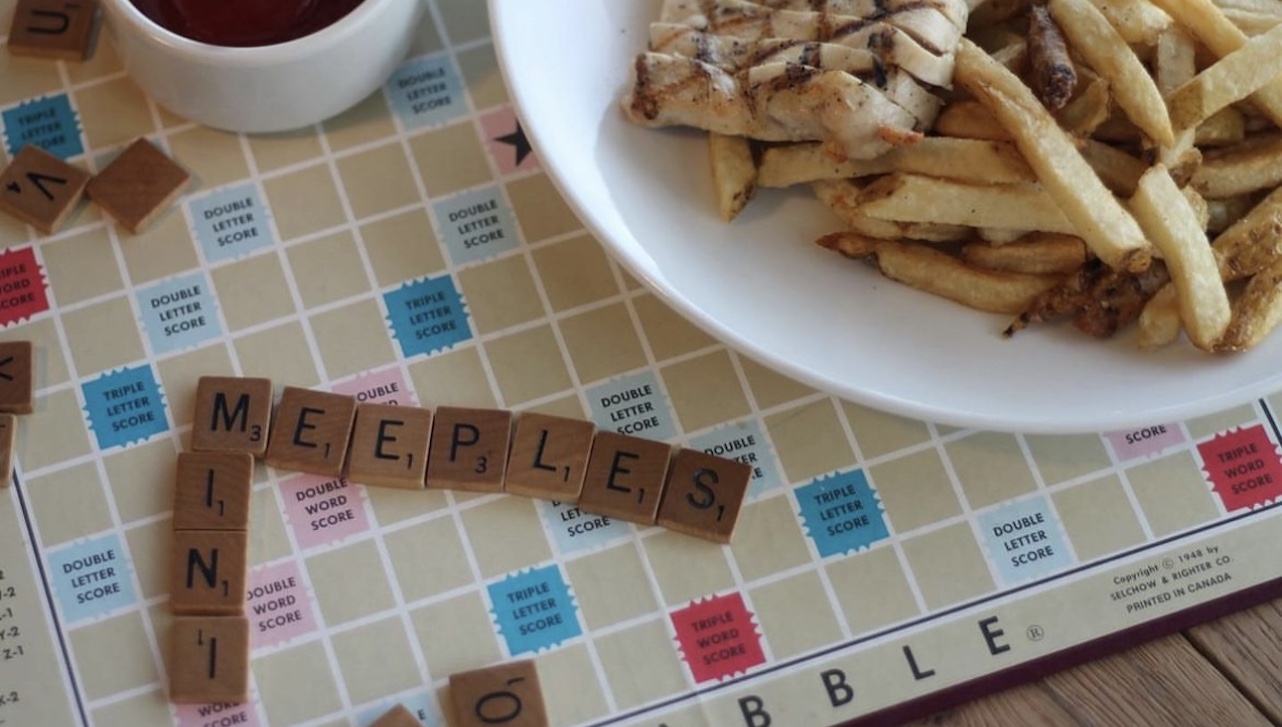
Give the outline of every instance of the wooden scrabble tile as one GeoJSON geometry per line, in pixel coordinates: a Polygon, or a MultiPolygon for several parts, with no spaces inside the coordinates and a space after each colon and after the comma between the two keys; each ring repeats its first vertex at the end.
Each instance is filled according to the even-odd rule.
{"type": "Polygon", "coordinates": [[[271,467],[336,477],[343,473],[350,434],[356,409],[355,397],[287,386],[283,391],[271,432],[265,460],[271,467]]]}
{"type": "Polygon", "coordinates": [[[720,543],[730,543],[742,503],[746,494],[752,471],[748,465],[683,447],[678,452],[671,466],[657,517],[657,524],[668,529],[720,543]]]}
{"type": "Polygon", "coordinates": [[[533,660],[523,660],[450,675],[448,688],[453,709],[455,727],[480,727],[498,724],[508,727],[547,727],[549,723],[536,665],[533,660]]]}
{"type": "Polygon", "coordinates": [[[655,523],[673,447],[664,443],[616,433],[603,431],[597,434],[589,461],[583,489],[578,504],[582,511],[646,525],[655,523]]]}
{"type": "Polygon", "coordinates": [[[171,622],[169,638],[169,701],[176,703],[246,702],[249,698],[250,652],[250,633],[248,619],[242,616],[176,616],[171,622]]]}
{"type": "Polygon", "coordinates": [[[91,176],[88,172],[72,165],[37,147],[29,145],[22,148],[9,166],[0,175],[0,209],[46,234],[51,234],[59,230],[81,199],[91,176]]]}
{"type": "Polygon", "coordinates": [[[13,454],[15,442],[17,420],[14,414],[0,414],[0,488],[8,487],[12,483],[13,465],[13,454]]]}
{"type": "Polygon", "coordinates": [[[0,413],[29,414],[34,409],[33,348],[31,341],[0,342],[0,413]]]}
{"type": "Polygon", "coordinates": [[[241,613],[245,606],[247,595],[246,588],[248,565],[248,537],[246,531],[181,530],[173,533],[172,563],[170,585],[170,605],[173,613],[183,615],[232,615],[241,613]]]}
{"type": "Polygon", "coordinates": [[[426,483],[428,488],[456,489],[477,492],[502,492],[511,432],[512,412],[504,410],[440,407],[436,411],[432,429],[426,483]]]}
{"type": "Polygon", "coordinates": [[[368,727],[422,727],[423,723],[418,720],[410,710],[401,704],[397,704],[379,717],[368,727]]]}
{"type": "Polygon", "coordinates": [[[414,489],[424,489],[432,418],[431,412],[424,408],[367,403],[358,405],[348,458],[348,478],[354,482],[369,485],[414,489]]]}
{"type": "Polygon", "coordinates": [[[58,58],[74,61],[86,60],[93,45],[93,39],[97,24],[95,17],[97,0],[17,0],[8,42],[9,52],[14,55],[58,58]]]}
{"type": "Polygon", "coordinates": [[[183,452],[178,455],[172,525],[175,530],[246,530],[248,526],[254,462],[253,455],[241,452],[183,452]]]}
{"type": "Polygon", "coordinates": [[[513,494],[576,503],[580,494],[596,428],[594,422],[537,413],[524,413],[517,419],[505,479],[505,490],[513,494]]]}
{"type": "Polygon", "coordinates": [[[273,398],[273,385],[270,379],[263,378],[206,376],[200,378],[197,388],[190,448],[195,451],[230,452],[245,452],[257,457],[263,457],[267,448],[273,398]]]}
{"type": "Polygon", "coordinates": [[[139,138],[88,183],[87,196],[130,233],[138,234],[167,209],[170,204],[181,195],[190,178],[189,173],[144,138],[139,138]]]}

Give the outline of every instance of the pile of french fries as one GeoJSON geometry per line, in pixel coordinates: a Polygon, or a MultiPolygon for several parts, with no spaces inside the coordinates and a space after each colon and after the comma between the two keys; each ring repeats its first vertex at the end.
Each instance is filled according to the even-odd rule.
{"type": "Polygon", "coordinates": [[[1011,316],[1006,335],[1041,321],[1064,317],[1095,337],[1107,337],[1133,324],[1141,348],[1164,346],[1184,336],[1199,349],[1220,352],[1246,350],[1260,343],[1282,318],[1282,0],[981,0],[973,2],[966,33],[956,46],[953,85],[931,129],[915,143],[903,143],[871,159],[855,159],[831,142],[763,143],[711,133],[710,154],[720,214],[731,221],[759,189],[807,184],[846,228],[823,237],[817,243],[853,258],[871,260],[887,277],[979,310],[1011,316]]]}

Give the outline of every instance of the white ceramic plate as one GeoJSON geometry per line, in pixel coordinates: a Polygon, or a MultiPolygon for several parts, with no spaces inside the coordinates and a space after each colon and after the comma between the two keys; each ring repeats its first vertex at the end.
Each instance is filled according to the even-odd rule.
{"type": "Polygon", "coordinates": [[[767,366],[853,401],[908,416],[962,426],[1033,432],[1103,431],[1172,421],[1239,404],[1282,388],[1282,333],[1248,355],[1211,357],[1182,342],[1159,352],[1138,352],[1130,332],[1107,344],[1092,340],[1064,325],[1030,329],[1007,341],[999,337],[1004,318],[974,312],[887,281],[863,263],[847,260],[812,244],[818,235],[838,228],[836,220],[804,190],[760,193],[734,225],[720,222],[713,205],[703,134],[678,130],[646,130],[625,122],[617,104],[628,83],[631,58],[645,47],[647,23],[658,16],[661,0],[490,0],[491,21],[501,65],[514,103],[542,163],[584,222],[628,269],[661,298],[705,330],[767,366]]]}

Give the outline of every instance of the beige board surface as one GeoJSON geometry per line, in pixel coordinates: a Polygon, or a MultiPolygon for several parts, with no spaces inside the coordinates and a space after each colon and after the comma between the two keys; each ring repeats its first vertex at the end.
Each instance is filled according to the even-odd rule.
{"type": "MultiPolygon", "coordinates": [[[[0,684],[22,698],[0,701],[0,727],[24,724],[367,725],[398,703],[427,725],[446,724],[450,674],[534,658],[551,724],[592,725],[625,714],[633,725],[745,724],[744,710],[769,712],[777,725],[837,722],[944,689],[1277,577],[1277,485],[1282,479],[1274,396],[1190,422],[1157,422],[1131,431],[1061,437],[968,431],[888,415],[830,397],[768,370],[702,334],[629,276],[577,222],[522,136],[499,74],[482,2],[433,0],[413,51],[386,87],[340,117],[302,132],[246,137],[200,128],[151,103],[125,76],[108,37],[84,63],[0,56],[0,127],[6,147],[25,138],[94,173],[143,136],[191,172],[191,183],[139,236],[85,205],[52,237],[0,216],[0,341],[33,341],[34,412],[17,418],[14,486],[0,491],[0,628],[19,626],[20,657],[0,660],[0,684]],[[255,467],[248,506],[249,701],[241,705],[171,705],[166,698],[175,460],[190,445],[201,376],[268,377],[278,398],[287,385],[335,393],[365,404],[528,412],[590,420],[600,429],[738,460],[752,473],[732,543],[726,546],[545,499],[437,488],[375,488],[337,476],[255,467]]],[[[490,451],[501,468],[507,442],[476,452],[466,428],[457,430],[459,468],[490,451]]],[[[641,465],[614,483],[640,488],[641,465]]],[[[237,421],[233,397],[219,417],[237,421]]]]}

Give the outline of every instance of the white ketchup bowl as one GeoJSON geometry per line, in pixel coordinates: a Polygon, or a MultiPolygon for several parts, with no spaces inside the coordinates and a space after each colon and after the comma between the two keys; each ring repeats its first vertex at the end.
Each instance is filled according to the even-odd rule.
{"type": "Polygon", "coordinates": [[[306,126],[325,120],[353,106],[381,86],[406,56],[425,8],[425,0],[364,0],[345,16],[325,28],[295,40],[272,45],[253,47],[218,46],[192,40],[167,30],[143,14],[128,0],[102,0],[106,27],[129,75],[155,102],[188,119],[214,128],[247,133],[282,131],[306,126]]]}

